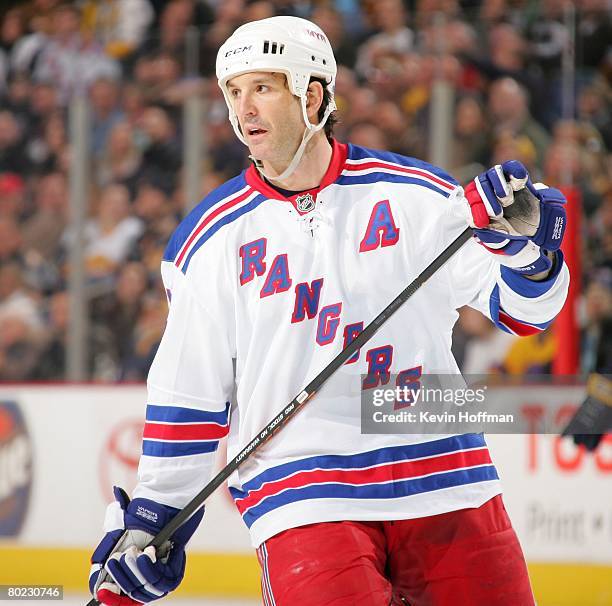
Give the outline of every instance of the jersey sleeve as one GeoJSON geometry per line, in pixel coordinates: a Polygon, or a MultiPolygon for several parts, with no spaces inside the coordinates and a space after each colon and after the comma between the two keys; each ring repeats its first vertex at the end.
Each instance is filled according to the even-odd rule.
{"type": "Polygon", "coordinates": [[[133,497],[144,497],[173,507],[182,508],[198,493],[212,475],[215,453],[220,439],[228,434],[230,399],[234,382],[232,340],[224,329],[223,318],[214,317],[190,281],[172,262],[164,261],[162,265],[162,275],[169,301],[169,313],[165,331],[147,379],[148,398],[141,456],[138,472],[138,483],[133,497]]]}
{"type": "MultiPolygon", "coordinates": [[[[468,305],[479,310],[493,321],[496,326],[509,333],[524,336],[542,331],[550,325],[563,306],[568,292],[570,276],[561,251],[557,251],[553,270],[547,279],[537,282],[520,275],[501,265],[481,246],[472,238],[452,257],[447,266],[447,270],[454,307],[457,308],[468,305]]],[[[466,203],[462,198],[462,191],[460,187],[451,200],[449,230],[444,230],[448,237],[448,243],[465,228],[465,214],[458,206],[466,203]]]]}

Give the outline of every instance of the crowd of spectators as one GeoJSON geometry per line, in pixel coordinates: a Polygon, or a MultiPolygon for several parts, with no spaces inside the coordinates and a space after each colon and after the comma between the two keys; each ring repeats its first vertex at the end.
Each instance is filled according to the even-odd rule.
{"type": "MultiPolygon", "coordinates": [[[[559,0],[159,0],[30,0],[4,3],[0,19],[0,381],[63,380],[69,315],[67,250],[75,235],[71,229],[68,205],[71,148],[68,127],[68,104],[75,95],[86,95],[91,109],[91,183],[84,245],[90,320],[88,374],[93,381],[144,380],[164,328],[167,306],[158,268],[166,241],[192,201],[185,199],[182,183],[182,106],[188,95],[201,94],[207,98],[204,131],[208,152],[202,167],[202,196],[247,166],[247,151],[234,136],[213,72],[217,47],[243,22],[280,14],[310,17],[329,34],[339,65],[336,93],[340,119],[335,131],[338,139],[428,160],[432,83],[441,76],[454,87],[454,107],[450,172],[464,183],[491,164],[515,157],[527,165],[534,179],[556,186],[574,184],[582,198],[580,234],[583,283],[579,316],[582,333],[582,370],[592,370],[600,348],[609,342],[612,307],[612,13],[609,0],[576,0],[574,31],[567,26],[567,1],[559,0]],[[575,53],[575,88],[569,104],[563,77],[563,52],[573,38],[575,53]]],[[[522,341],[498,331],[480,314],[464,309],[456,332],[455,351],[466,371],[522,373],[547,371],[558,347],[552,331],[522,341]]]]}

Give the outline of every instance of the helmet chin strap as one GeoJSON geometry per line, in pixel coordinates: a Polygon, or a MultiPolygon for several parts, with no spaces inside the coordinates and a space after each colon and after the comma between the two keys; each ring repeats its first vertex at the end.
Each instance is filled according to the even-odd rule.
{"type": "Polygon", "coordinates": [[[308,119],[306,108],[306,100],[304,96],[301,99],[302,112],[304,120],[307,125],[303,133],[301,142],[287,168],[280,175],[271,175],[266,173],[263,168],[263,162],[249,155],[249,157],[254,163],[261,175],[270,181],[282,181],[292,175],[301,161],[308,142],[316,132],[323,128],[331,112],[334,108],[334,104],[330,103],[327,108],[322,119],[318,124],[314,125],[308,119]]]}

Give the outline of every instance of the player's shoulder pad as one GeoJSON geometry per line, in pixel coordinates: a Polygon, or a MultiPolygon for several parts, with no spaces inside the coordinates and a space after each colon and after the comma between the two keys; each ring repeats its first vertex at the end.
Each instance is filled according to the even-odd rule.
{"type": "Polygon", "coordinates": [[[197,205],[190,212],[176,228],[169,241],[163,256],[163,260],[174,263],[184,271],[192,254],[215,232],[223,225],[227,224],[234,216],[232,212],[237,213],[243,208],[242,204],[248,189],[244,170],[241,174],[226,182],[212,191],[197,205]]]}
{"type": "Polygon", "coordinates": [[[414,158],[390,152],[365,148],[349,143],[348,150],[348,155],[343,174],[346,184],[357,183],[369,183],[377,181],[385,181],[420,185],[441,193],[446,196],[459,185],[458,181],[441,168],[424,161],[414,158]]]}

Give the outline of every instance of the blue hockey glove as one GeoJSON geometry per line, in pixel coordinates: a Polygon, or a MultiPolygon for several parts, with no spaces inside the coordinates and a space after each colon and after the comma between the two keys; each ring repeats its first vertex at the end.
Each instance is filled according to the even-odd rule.
{"type": "Polygon", "coordinates": [[[469,204],[471,213],[471,224],[475,228],[475,237],[489,252],[493,253],[501,264],[520,274],[531,275],[549,271],[552,265],[553,253],[559,249],[564,235],[566,224],[565,198],[558,189],[548,187],[543,184],[532,184],[524,164],[511,160],[495,166],[476,177],[465,189],[465,196],[469,204]]]}
{"type": "Polygon", "coordinates": [[[203,507],[181,526],[156,555],[154,547],[145,547],[179,510],[147,499],[138,498],[131,501],[122,488],[114,487],[115,501],[108,506],[104,526],[106,534],[92,555],[89,587],[92,594],[98,601],[109,606],[133,606],[159,599],[178,587],[184,575],[186,559],[185,546],[203,517],[203,507]]]}

